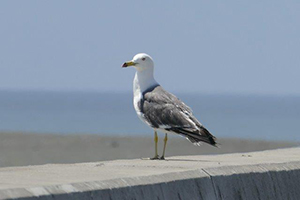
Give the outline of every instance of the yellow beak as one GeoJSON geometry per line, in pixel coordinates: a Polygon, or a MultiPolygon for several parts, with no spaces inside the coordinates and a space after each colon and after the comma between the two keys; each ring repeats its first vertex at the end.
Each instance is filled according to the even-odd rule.
{"type": "Polygon", "coordinates": [[[135,66],[133,65],[137,64],[132,61],[129,61],[125,62],[122,66],[122,68],[125,68],[131,66],[135,66]]]}

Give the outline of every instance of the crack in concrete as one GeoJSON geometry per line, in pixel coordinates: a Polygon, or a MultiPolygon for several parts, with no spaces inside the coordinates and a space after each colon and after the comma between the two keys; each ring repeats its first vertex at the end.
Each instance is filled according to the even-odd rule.
{"type": "Polygon", "coordinates": [[[217,196],[219,195],[217,195],[215,183],[214,184],[213,177],[211,176],[212,175],[208,173],[210,172],[207,172],[204,168],[200,169],[207,175],[208,175],[210,180],[211,180],[214,192],[216,198],[217,200],[217,196]]]}

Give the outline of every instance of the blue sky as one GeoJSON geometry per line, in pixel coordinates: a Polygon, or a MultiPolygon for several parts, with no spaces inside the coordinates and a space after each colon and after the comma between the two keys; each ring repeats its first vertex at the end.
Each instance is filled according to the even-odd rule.
{"type": "Polygon", "coordinates": [[[131,91],[134,69],[121,69],[121,64],[125,61],[131,59],[136,53],[143,52],[150,54],[154,58],[156,79],[168,90],[176,92],[256,94],[300,95],[300,28],[299,24],[300,14],[300,1],[294,1],[141,1],[50,1],[17,1],[1,0],[0,5],[0,90],[12,89],[17,90],[71,90],[116,92],[131,91]]]}

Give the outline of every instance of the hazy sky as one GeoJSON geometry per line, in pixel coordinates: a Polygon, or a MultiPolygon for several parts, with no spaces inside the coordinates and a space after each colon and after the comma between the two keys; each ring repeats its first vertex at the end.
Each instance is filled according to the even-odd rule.
{"type": "Polygon", "coordinates": [[[143,52],[150,54],[154,59],[156,68],[155,72],[157,81],[168,90],[175,92],[190,92],[217,93],[300,94],[300,11],[300,1],[219,1],[117,1],[75,1],[53,0],[49,1],[35,0],[20,1],[0,0],[0,89],[17,89],[60,90],[131,91],[134,69],[121,69],[122,63],[132,58],[136,53],[143,52]]]}

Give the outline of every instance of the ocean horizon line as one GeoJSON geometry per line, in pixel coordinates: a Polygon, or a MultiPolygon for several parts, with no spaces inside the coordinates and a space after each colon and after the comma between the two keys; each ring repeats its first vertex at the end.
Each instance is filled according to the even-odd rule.
{"type": "MultiPolygon", "coordinates": [[[[26,89],[6,88],[0,88],[0,93],[36,93],[34,94],[41,93],[47,93],[68,94],[73,94],[75,93],[80,94],[78,93],[87,94],[132,94],[132,90],[118,90],[114,91],[104,90],[67,90],[45,89],[26,89]]],[[[284,97],[291,98],[300,98],[300,94],[286,94],[266,93],[254,93],[256,92],[250,93],[228,92],[209,92],[205,91],[201,92],[194,92],[178,91],[174,91],[170,90],[170,92],[176,95],[182,95],[209,96],[236,97],[277,97],[286,98],[284,97]]]]}

